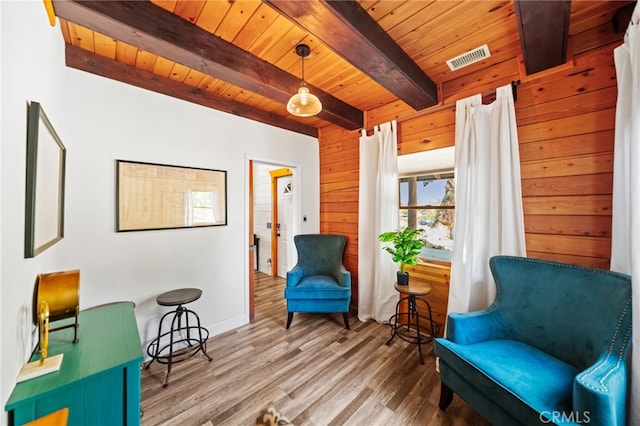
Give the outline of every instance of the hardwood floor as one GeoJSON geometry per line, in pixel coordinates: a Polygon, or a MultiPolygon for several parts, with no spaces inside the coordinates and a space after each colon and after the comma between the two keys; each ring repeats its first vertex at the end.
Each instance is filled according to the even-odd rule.
{"type": "Polygon", "coordinates": [[[341,314],[295,314],[290,330],[285,330],[286,308],[283,296],[284,280],[258,273],[256,281],[256,317],[253,323],[208,339],[207,351],[214,359],[210,362],[200,353],[186,361],[173,365],[169,386],[163,389],[167,366],[154,363],[142,372],[142,426],[159,425],[253,425],[261,410],[272,405],[296,425],[489,425],[474,410],[456,396],[446,413],[438,409],[439,385],[432,345],[423,348],[425,364],[420,365],[417,347],[396,338],[389,346],[385,344],[390,335],[389,326],[370,321],[363,323],[354,315],[350,316],[351,331],[344,328],[341,314]]]}

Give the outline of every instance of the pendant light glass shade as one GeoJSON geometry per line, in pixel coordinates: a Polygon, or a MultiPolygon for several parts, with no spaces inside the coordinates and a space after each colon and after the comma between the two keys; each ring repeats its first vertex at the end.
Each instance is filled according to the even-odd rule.
{"type": "Polygon", "coordinates": [[[310,93],[308,88],[303,85],[298,90],[298,92],[291,97],[287,104],[287,110],[290,114],[301,117],[307,117],[317,115],[322,109],[322,105],[318,97],[310,93]]]}
{"type": "Polygon", "coordinates": [[[303,117],[313,116],[319,113],[322,109],[322,105],[318,97],[310,93],[308,88],[306,86],[304,78],[304,58],[310,54],[310,47],[304,44],[300,44],[296,46],[296,54],[302,58],[302,83],[297,93],[290,98],[287,104],[287,111],[294,116],[303,117]]]}

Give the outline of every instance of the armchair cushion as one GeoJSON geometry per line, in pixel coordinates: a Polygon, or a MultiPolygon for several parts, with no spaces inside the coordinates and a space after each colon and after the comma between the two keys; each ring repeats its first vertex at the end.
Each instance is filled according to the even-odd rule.
{"type": "Polygon", "coordinates": [[[574,379],[578,371],[572,366],[530,346],[512,340],[496,340],[467,345],[459,345],[445,340],[439,353],[448,352],[445,356],[450,367],[471,381],[486,394],[500,400],[500,404],[509,407],[508,411],[517,419],[539,419],[539,413],[557,411],[570,412],[572,406],[570,397],[574,379]],[[527,405],[521,402],[527,400],[527,405]]]}
{"type": "Polygon", "coordinates": [[[518,257],[496,256],[489,261],[496,284],[496,301],[485,310],[462,314],[449,314],[446,339],[436,339],[435,350],[440,359],[440,373],[442,383],[461,396],[494,424],[584,423],[613,425],[624,424],[626,392],[626,359],[631,331],[631,296],[630,277],[615,272],[518,257]]]}
{"type": "Polygon", "coordinates": [[[342,299],[349,298],[350,294],[350,288],[338,284],[333,276],[323,275],[312,275],[301,279],[296,286],[285,288],[285,297],[289,299],[342,299]]]}

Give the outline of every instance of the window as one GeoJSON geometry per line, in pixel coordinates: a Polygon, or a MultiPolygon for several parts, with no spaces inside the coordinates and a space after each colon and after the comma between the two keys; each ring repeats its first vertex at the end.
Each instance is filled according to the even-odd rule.
{"type": "Polygon", "coordinates": [[[216,223],[216,194],[212,192],[189,191],[187,195],[188,196],[187,205],[188,205],[186,221],[188,225],[194,225],[212,223],[216,223]]]}
{"type": "Polygon", "coordinates": [[[400,178],[400,229],[409,226],[415,229],[424,229],[423,237],[426,242],[421,257],[427,260],[445,261],[450,263],[453,247],[453,234],[455,191],[455,183],[453,172],[420,175],[400,178]]]}
{"type": "Polygon", "coordinates": [[[293,194],[293,192],[292,181],[290,180],[284,185],[283,190],[283,195],[289,195],[293,194]]]}
{"type": "Polygon", "coordinates": [[[399,156],[398,161],[400,201],[399,212],[399,229],[409,226],[418,229],[424,229],[423,238],[426,244],[422,251],[421,258],[426,261],[435,262],[451,262],[454,238],[453,232],[455,205],[455,180],[453,171],[455,152],[454,146],[440,149],[399,156]]]}

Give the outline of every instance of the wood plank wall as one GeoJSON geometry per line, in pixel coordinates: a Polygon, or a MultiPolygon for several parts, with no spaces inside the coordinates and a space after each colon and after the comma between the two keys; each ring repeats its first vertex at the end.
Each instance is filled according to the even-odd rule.
{"type": "Polygon", "coordinates": [[[319,139],[320,159],[320,233],[335,233],[347,236],[347,244],[345,249],[344,262],[346,269],[351,272],[352,280],[352,306],[358,307],[358,242],[359,152],[359,132],[349,131],[336,126],[319,129],[322,135],[319,139]]]}
{"type": "MultiPolygon", "coordinates": [[[[581,34],[572,40],[573,60],[562,66],[526,77],[519,61],[509,60],[494,68],[481,70],[443,83],[440,90],[445,106],[436,107],[416,117],[416,112],[400,101],[365,113],[366,128],[393,119],[399,119],[399,155],[453,145],[455,107],[451,103],[457,99],[491,90],[515,80],[521,80],[516,107],[520,152],[527,256],[607,269],[610,261],[613,151],[616,97],[617,93],[613,49],[621,43],[623,34],[615,34],[611,28],[601,28],[598,35],[593,31],[581,34]]],[[[320,129],[320,208],[321,232],[347,234],[346,266],[354,275],[353,306],[357,307],[358,160],[359,133],[331,126],[320,129]]]]}

